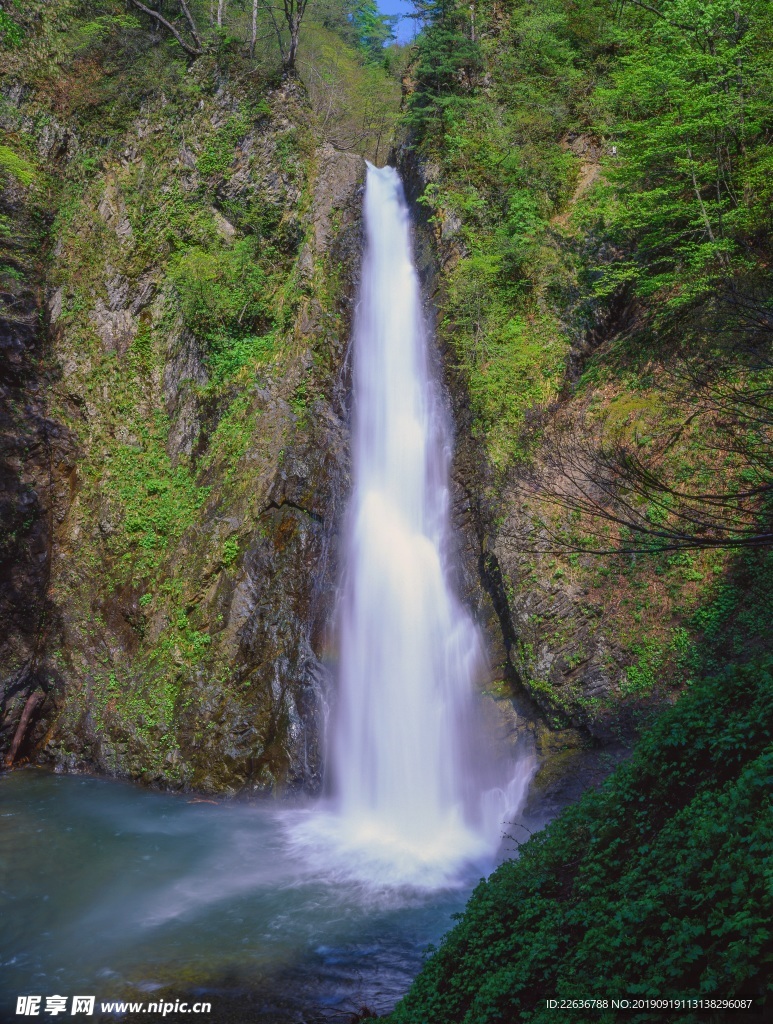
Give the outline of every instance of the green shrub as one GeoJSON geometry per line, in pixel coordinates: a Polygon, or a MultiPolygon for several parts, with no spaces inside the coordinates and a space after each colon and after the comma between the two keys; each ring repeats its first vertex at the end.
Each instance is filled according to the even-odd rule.
{"type": "Polygon", "coordinates": [[[263,317],[268,310],[266,277],[259,264],[255,241],[251,238],[242,238],[230,246],[208,251],[200,247],[192,247],[178,258],[170,276],[177,289],[186,326],[200,337],[211,338],[227,332],[246,334],[250,326],[263,317]]]}
{"type": "MultiPolygon", "coordinates": [[[[556,1015],[544,1005],[547,996],[562,998],[725,996],[747,993],[773,998],[773,891],[770,866],[773,861],[773,811],[769,797],[773,755],[773,659],[768,655],[697,682],[642,740],[630,762],[522,847],[519,859],[505,863],[474,891],[461,922],[450,932],[389,1020],[394,1024],[487,1024],[506,1021],[550,1022],[556,1015]]],[[[614,1012],[575,1013],[575,1020],[614,1021],[614,1012]]],[[[662,1012],[642,1012],[627,1019],[663,1022],[662,1012]]],[[[706,1018],[685,1011],[678,1020],[691,1024],[706,1018]]]]}
{"type": "Polygon", "coordinates": [[[265,100],[261,100],[251,111],[243,110],[229,118],[223,126],[217,130],[207,142],[197,162],[199,173],[205,177],[227,177],[230,168],[236,156],[235,150],[239,143],[251,129],[256,119],[270,115],[270,108],[265,100]]]}
{"type": "Polygon", "coordinates": [[[207,342],[207,360],[211,379],[216,384],[222,383],[249,362],[265,360],[273,354],[277,335],[272,330],[275,305],[272,286],[259,261],[258,240],[248,235],[229,246],[224,245],[212,251],[193,246],[177,259],[171,273],[178,295],[185,325],[193,333],[207,342]]]}

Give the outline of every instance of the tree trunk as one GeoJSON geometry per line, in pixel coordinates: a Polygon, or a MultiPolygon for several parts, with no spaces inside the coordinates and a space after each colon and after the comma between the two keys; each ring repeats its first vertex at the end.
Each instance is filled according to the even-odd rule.
{"type": "Polygon", "coordinates": [[[301,19],[297,16],[289,21],[290,37],[289,51],[285,63],[286,70],[291,71],[295,68],[297,53],[299,42],[300,25],[301,19]]]}
{"type": "Polygon", "coordinates": [[[181,7],[189,24],[196,45],[192,45],[185,41],[175,26],[154,9],[149,8],[140,0],[131,0],[135,7],[155,20],[157,24],[167,29],[174,37],[185,52],[194,57],[200,56],[202,51],[201,42],[196,26],[185,1],[180,0],[181,7]]]}
{"type": "Polygon", "coordinates": [[[290,36],[289,49],[287,55],[283,57],[283,64],[286,72],[294,71],[296,62],[298,48],[301,23],[304,15],[308,0],[283,0],[285,20],[290,36]]]}
{"type": "Polygon", "coordinates": [[[37,706],[43,699],[45,694],[40,690],[35,690],[27,699],[9,751],[6,758],[6,765],[10,767],[13,763],[24,738],[31,718],[34,711],[37,706]]]}
{"type": "Polygon", "coordinates": [[[217,24],[218,28],[222,28],[225,3],[225,0],[218,0],[217,17],[217,24]]]}
{"type": "Polygon", "coordinates": [[[252,11],[251,34],[250,57],[254,59],[257,37],[257,20],[259,0],[252,0],[252,11]]]}

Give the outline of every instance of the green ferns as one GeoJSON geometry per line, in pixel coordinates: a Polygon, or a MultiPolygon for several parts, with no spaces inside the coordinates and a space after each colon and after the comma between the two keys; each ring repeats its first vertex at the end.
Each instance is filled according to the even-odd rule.
{"type": "MultiPolygon", "coordinates": [[[[484,1024],[507,1021],[549,1022],[556,1014],[545,1006],[546,999],[755,995],[773,999],[773,811],[770,800],[773,752],[773,658],[765,656],[745,665],[733,665],[694,686],[643,739],[630,762],[521,848],[520,859],[505,863],[474,891],[463,918],[432,956],[410,992],[389,1019],[394,1024],[484,1024]]],[[[662,1012],[631,1014],[630,1021],[663,1021],[662,1012]]],[[[594,1011],[593,1021],[616,1021],[615,1013],[594,1011]]],[[[678,1016],[685,1024],[695,1024],[699,1016],[685,1012],[678,1016]]]]}
{"type": "Polygon", "coordinates": [[[184,323],[195,334],[208,342],[208,366],[213,382],[217,384],[230,377],[249,362],[270,356],[275,345],[275,334],[266,328],[273,327],[273,290],[265,272],[258,261],[260,256],[258,243],[252,235],[210,251],[194,246],[187,250],[176,261],[170,275],[179,296],[184,323]]]}
{"type": "Polygon", "coordinates": [[[235,150],[237,145],[248,133],[257,119],[270,117],[271,111],[266,99],[262,98],[251,109],[247,109],[229,118],[223,126],[207,141],[197,162],[197,170],[205,177],[227,177],[235,158],[235,150]]]}

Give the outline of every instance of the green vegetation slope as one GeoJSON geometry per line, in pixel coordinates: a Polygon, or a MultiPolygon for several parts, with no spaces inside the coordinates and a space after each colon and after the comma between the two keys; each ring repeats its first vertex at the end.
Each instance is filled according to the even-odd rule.
{"type": "Polygon", "coordinates": [[[439,253],[438,329],[456,383],[457,405],[491,471],[470,477],[467,487],[480,509],[480,543],[510,647],[501,675],[523,682],[557,724],[581,723],[601,738],[627,732],[694,677],[706,639],[706,611],[745,577],[744,549],[765,550],[771,539],[771,226],[771,15],[769,5],[748,0],[666,2],[650,10],[634,3],[519,1],[504,4],[421,3],[426,27],[416,46],[403,123],[402,159],[439,253]]]}
{"type": "MultiPolygon", "coordinates": [[[[550,1021],[558,1011],[547,1006],[547,999],[607,1001],[598,1008],[568,1010],[575,1020],[604,1022],[621,1019],[610,1000],[754,997],[758,1011],[773,998],[773,910],[771,774],[773,767],[773,663],[768,656],[703,679],[656,723],[629,763],[521,848],[519,859],[505,863],[474,892],[463,917],[429,961],[411,991],[389,1019],[398,1024],[485,1024],[496,1021],[550,1021]]],[[[734,1019],[734,1015],[666,1008],[625,1014],[630,1021],[697,1021],[734,1019]]]]}

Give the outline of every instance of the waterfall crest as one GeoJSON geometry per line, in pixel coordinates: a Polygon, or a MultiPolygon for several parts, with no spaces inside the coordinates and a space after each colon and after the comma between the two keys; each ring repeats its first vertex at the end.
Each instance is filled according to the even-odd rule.
{"type": "Polygon", "coordinates": [[[334,796],[330,806],[307,822],[305,841],[322,840],[322,856],[332,849],[353,875],[367,881],[435,887],[451,883],[461,868],[497,850],[504,817],[520,809],[532,771],[531,761],[495,764],[480,741],[473,684],[481,669],[481,642],[473,622],[452,591],[449,574],[451,431],[437,385],[432,379],[419,282],[412,256],[410,217],[397,171],[368,165],[365,201],[366,246],[354,331],[353,493],[346,526],[346,559],[341,612],[340,678],[330,755],[334,796]]]}

